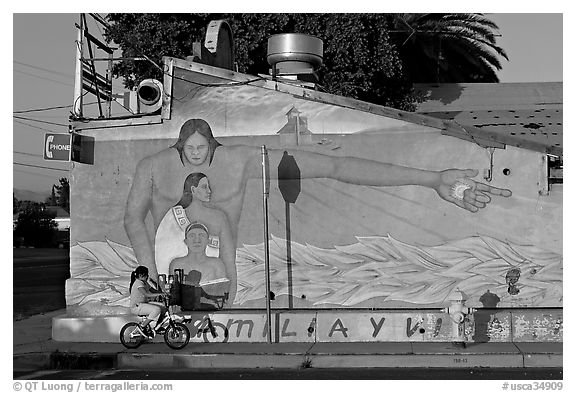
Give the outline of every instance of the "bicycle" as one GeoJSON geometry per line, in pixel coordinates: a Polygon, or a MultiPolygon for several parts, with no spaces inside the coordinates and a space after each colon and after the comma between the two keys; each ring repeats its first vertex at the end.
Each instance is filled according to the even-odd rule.
{"type": "MultiPolygon", "coordinates": [[[[167,310],[165,316],[161,322],[156,325],[152,330],[152,336],[151,338],[142,334],[140,327],[140,323],[136,322],[129,322],[122,327],[120,331],[120,341],[127,349],[136,349],[145,342],[150,341],[158,334],[164,334],[164,342],[171,348],[177,350],[184,348],[188,343],[190,339],[190,332],[186,325],[181,322],[183,318],[171,313],[169,303],[169,294],[163,294],[162,297],[167,310]]],[[[139,315],[141,322],[146,319],[146,315],[139,315]]]]}

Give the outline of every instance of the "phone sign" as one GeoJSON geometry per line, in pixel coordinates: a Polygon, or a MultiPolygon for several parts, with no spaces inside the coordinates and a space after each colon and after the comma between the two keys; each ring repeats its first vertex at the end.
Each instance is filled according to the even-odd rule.
{"type": "Polygon", "coordinates": [[[63,161],[70,161],[71,143],[71,138],[69,134],[45,134],[44,151],[44,160],[63,161]]]}

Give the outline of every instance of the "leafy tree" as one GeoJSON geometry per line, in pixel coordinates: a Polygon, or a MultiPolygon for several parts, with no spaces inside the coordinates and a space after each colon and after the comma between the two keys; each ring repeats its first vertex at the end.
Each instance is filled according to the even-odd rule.
{"type": "Polygon", "coordinates": [[[54,220],[55,214],[47,211],[44,204],[32,202],[22,207],[16,225],[14,232],[14,237],[23,237],[26,244],[38,247],[44,247],[51,246],[54,242],[56,238],[57,224],[54,220]]]}
{"type": "Polygon", "coordinates": [[[324,55],[323,64],[320,70],[321,83],[328,92],[386,106],[407,110],[413,109],[413,103],[417,100],[412,89],[412,84],[404,75],[402,61],[389,37],[386,14],[296,14],[294,31],[314,35],[324,41],[324,55]]]}
{"type": "Polygon", "coordinates": [[[55,187],[54,185],[52,186],[51,195],[46,199],[45,203],[50,206],[56,206],[57,204],[57,199],[55,191],[55,187]]]}
{"type": "Polygon", "coordinates": [[[449,83],[478,82],[499,82],[496,71],[501,69],[500,57],[508,60],[505,51],[496,44],[497,25],[482,14],[449,14],[435,13],[433,14],[391,14],[390,19],[391,36],[398,49],[410,80],[415,83],[428,83],[432,82],[449,83]]]}
{"type": "MultiPolygon", "coordinates": [[[[498,55],[506,57],[505,52],[495,45],[492,31],[498,27],[480,14],[108,14],[109,27],[104,30],[108,42],[112,41],[121,48],[123,57],[140,57],[144,55],[160,65],[164,56],[183,58],[192,55],[193,42],[203,42],[207,25],[211,20],[226,19],[233,29],[236,63],[240,72],[251,74],[268,74],[270,66],[266,62],[267,40],[273,34],[292,32],[312,34],[324,41],[324,63],[319,71],[321,88],[330,93],[351,97],[378,104],[411,111],[418,100],[412,88],[412,82],[450,81],[454,82],[497,81],[493,68],[499,69],[498,55]]],[[[145,78],[163,79],[162,71],[149,62],[129,60],[117,63],[113,69],[113,75],[123,77],[126,88],[132,88],[145,78]]]]}
{"type": "Polygon", "coordinates": [[[52,193],[56,188],[56,205],[61,207],[68,212],[70,212],[70,191],[69,182],[67,178],[59,178],[60,185],[54,185],[52,193]]]}
{"type": "MultiPolygon", "coordinates": [[[[251,74],[268,74],[270,67],[266,61],[267,39],[274,34],[292,32],[308,33],[321,38],[324,43],[324,64],[319,71],[321,87],[327,92],[403,109],[411,109],[415,100],[410,82],[404,77],[402,63],[394,46],[390,41],[386,26],[388,22],[385,14],[167,14],[107,14],[111,26],[105,30],[106,40],[112,41],[121,48],[123,57],[141,57],[145,55],[160,65],[163,55],[184,58],[191,55],[193,42],[203,42],[207,25],[213,19],[227,19],[233,31],[236,63],[240,72],[251,74]]],[[[162,72],[149,62],[141,61],[126,61],[115,64],[113,72],[117,76],[123,77],[126,88],[133,88],[143,79],[152,77],[162,80],[162,72]]]]}

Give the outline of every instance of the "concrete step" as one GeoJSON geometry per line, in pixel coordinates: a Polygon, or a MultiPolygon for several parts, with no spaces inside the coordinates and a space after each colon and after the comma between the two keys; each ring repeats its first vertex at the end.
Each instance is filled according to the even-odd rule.
{"type": "Polygon", "coordinates": [[[118,344],[60,344],[50,351],[14,354],[14,367],[21,369],[43,368],[48,369],[159,369],[216,368],[227,369],[250,368],[275,368],[284,369],[317,368],[471,368],[479,367],[498,368],[563,368],[562,343],[541,344],[537,343],[493,343],[473,344],[463,348],[444,343],[394,343],[229,343],[191,343],[180,351],[172,350],[164,344],[145,344],[135,350],[128,350],[118,344]]]}

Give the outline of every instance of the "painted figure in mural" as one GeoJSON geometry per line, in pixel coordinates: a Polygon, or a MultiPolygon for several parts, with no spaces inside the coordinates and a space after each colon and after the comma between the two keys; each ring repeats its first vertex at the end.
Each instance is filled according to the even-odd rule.
{"type": "Polygon", "coordinates": [[[185,232],[191,221],[198,221],[206,223],[207,231],[209,235],[218,237],[219,251],[219,262],[224,264],[227,272],[221,276],[226,277],[234,283],[232,291],[235,295],[236,283],[236,272],[234,263],[235,255],[235,244],[232,239],[232,232],[226,216],[222,211],[208,206],[211,196],[210,184],[205,174],[195,172],[188,175],[184,182],[184,187],[180,201],[165,214],[156,231],[155,242],[155,263],[158,274],[168,274],[170,264],[175,258],[184,257],[189,253],[189,249],[186,245],[185,232]]]}
{"type": "Polygon", "coordinates": [[[206,249],[209,239],[209,235],[208,228],[200,222],[194,222],[187,227],[185,235],[185,242],[188,248],[188,253],[186,256],[174,259],[170,264],[169,270],[170,274],[175,274],[175,269],[182,269],[186,276],[190,271],[195,270],[199,271],[202,275],[203,282],[226,278],[226,271],[224,263],[218,258],[210,257],[206,255],[206,249]]]}
{"type": "Polygon", "coordinates": [[[511,268],[507,273],[505,279],[506,279],[506,283],[508,286],[508,293],[512,295],[518,295],[520,292],[516,285],[520,278],[521,273],[520,269],[516,268],[511,268]]]}
{"type": "MultiPolygon", "coordinates": [[[[182,125],[178,141],[173,146],[141,160],[137,166],[125,213],[125,227],[138,261],[151,269],[151,275],[155,278],[154,246],[149,239],[144,221],[149,211],[152,215],[156,228],[168,210],[179,200],[181,193],[180,185],[191,172],[204,172],[210,181],[212,205],[226,214],[231,228],[232,244],[236,245],[237,233],[246,186],[248,179],[262,177],[261,148],[252,146],[223,146],[215,140],[207,122],[201,119],[189,119],[182,125]]],[[[329,178],[352,184],[371,186],[393,186],[416,185],[432,188],[443,199],[471,212],[484,208],[491,200],[489,194],[506,197],[511,196],[511,191],[490,186],[470,179],[478,174],[477,170],[450,169],[442,171],[423,170],[354,157],[336,157],[323,154],[292,149],[270,149],[268,153],[270,165],[270,177],[277,178],[277,169],[285,151],[292,155],[300,170],[300,178],[329,178]]],[[[231,290],[236,284],[236,267],[226,264],[227,274],[231,281],[231,290]]],[[[221,259],[230,258],[235,259],[233,255],[224,257],[221,253],[221,259]]],[[[233,302],[234,298],[231,293],[229,303],[233,302]]]]}
{"type": "Polygon", "coordinates": [[[148,283],[149,275],[148,269],[144,266],[138,266],[131,274],[131,281],[129,290],[130,294],[130,309],[132,314],[139,315],[145,315],[146,318],[139,327],[142,334],[143,334],[151,338],[152,334],[149,324],[153,321],[159,321],[165,311],[165,306],[161,303],[148,300],[159,297],[159,293],[152,292],[150,284],[148,283]]]}

